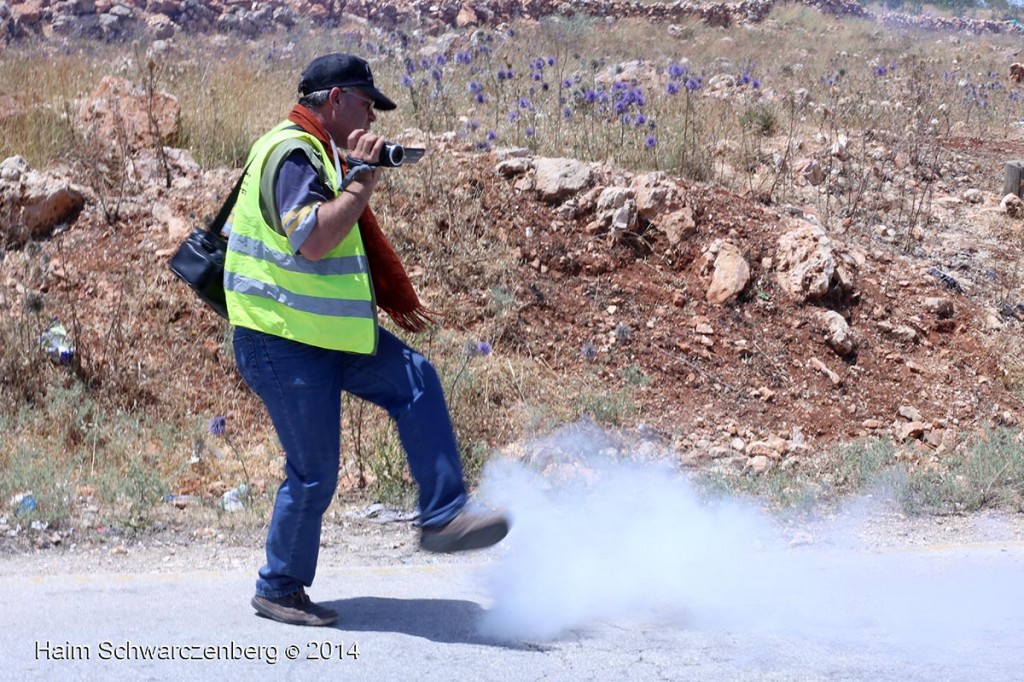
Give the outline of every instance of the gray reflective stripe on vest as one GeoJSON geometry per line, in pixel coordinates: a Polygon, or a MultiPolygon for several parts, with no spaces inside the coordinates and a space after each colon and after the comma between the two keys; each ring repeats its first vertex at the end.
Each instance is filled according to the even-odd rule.
{"type": "Polygon", "coordinates": [[[365,256],[348,256],[334,257],[313,261],[277,251],[268,247],[262,241],[240,234],[234,234],[230,243],[231,250],[260,260],[269,262],[287,271],[315,275],[347,275],[368,273],[368,264],[365,256]]]}
{"type": "Polygon", "coordinates": [[[225,289],[241,294],[256,296],[275,301],[298,311],[334,317],[367,318],[375,318],[375,307],[373,301],[333,299],[297,294],[276,285],[263,282],[231,272],[225,272],[224,283],[225,289]]]}

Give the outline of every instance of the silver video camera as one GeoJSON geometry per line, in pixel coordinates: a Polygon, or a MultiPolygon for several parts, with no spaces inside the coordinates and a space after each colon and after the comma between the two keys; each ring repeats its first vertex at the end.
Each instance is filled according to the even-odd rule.
{"type": "Polygon", "coordinates": [[[422,148],[406,147],[396,143],[389,142],[385,142],[378,165],[384,167],[396,167],[406,164],[416,163],[424,155],[426,150],[422,148]]]}

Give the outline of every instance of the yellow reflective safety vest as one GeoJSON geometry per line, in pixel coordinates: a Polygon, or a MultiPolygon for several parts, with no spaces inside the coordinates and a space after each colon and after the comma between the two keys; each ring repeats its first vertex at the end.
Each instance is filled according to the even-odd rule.
{"type": "MultiPolygon", "coordinates": [[[[318,261],[311,261],[292,251],[286,236],[277,232],[264,217],[259,199],[264,173],[275,174],[277,169],[266,166],[273,150],[285,141],[300,140],[317,152],[322,163],[325,185],[337,196],[338,179],[332,156],[317,139],[289,121],[285,121],[258,140],[250,151],[247,177],[243,180],[230,221],[230,232],[225,260],[224,286],[230,323],[323,348],[363,354],[375,354],[378,335],[376,309],[368,263],[358,224],[354,226],[345,239],[318,261]]],[[[265,185],[272,188],[273,174],[265,185]]]]}

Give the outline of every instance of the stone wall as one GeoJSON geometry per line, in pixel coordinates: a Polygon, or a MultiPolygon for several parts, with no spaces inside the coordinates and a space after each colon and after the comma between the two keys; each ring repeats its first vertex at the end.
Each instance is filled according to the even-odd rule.
{"type": "MultiPolygon", "coordinates": [[[[0,0],[0,43],[21,38],[87,37],[113,41],[144,34],[155,40],[172,38],[178,31],[236,32],[250,37],[292,26],[301,16],[315,23],[331,25],[346,16],[358,18],[379,26],[420,25],[429,28],[492,26],[522,18],[537,19],[552,15],[585,15],[597,17],[644,18],[658,22],[671,22],[696,17],[710,25],[721,26],[764,20],[778,0],[744,0],[732,3],[710,3],[688,0],[645,4],[637,0],[189,0],[0,0]]],[[[1010,22],[870,13],[853,0],[783,0],[803,4],[833,15],[859,17],[898,27],[948,31],[1003,32],[1020,30],[1010,22]]]]}

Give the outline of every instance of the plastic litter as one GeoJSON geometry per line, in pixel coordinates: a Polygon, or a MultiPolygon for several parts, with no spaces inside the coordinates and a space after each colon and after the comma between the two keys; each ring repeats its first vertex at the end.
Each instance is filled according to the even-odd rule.
{"type": "Polygon", "coordinates": [[[221,505],[225,511],[234,512],[244,509],[246,499],[248,495],[249,488],[244,482],[238,486],[224,493],[222,497],[221,505]]]}
{"type": "Polygon", "coordinates": [[[16,514],[24,514],[34,510],[36,507],[36,501],[31,490],[26,492],[14,495],[12,498],[10,503],[16,514]]]}
{"type": "Polygon", "coordinates": [[[63,365],[69,365],[74,356],[75,347],[68,332],[62,323],[55,319],[41,337],[41,343],[44,350],[52,359],[63,365]]]}

